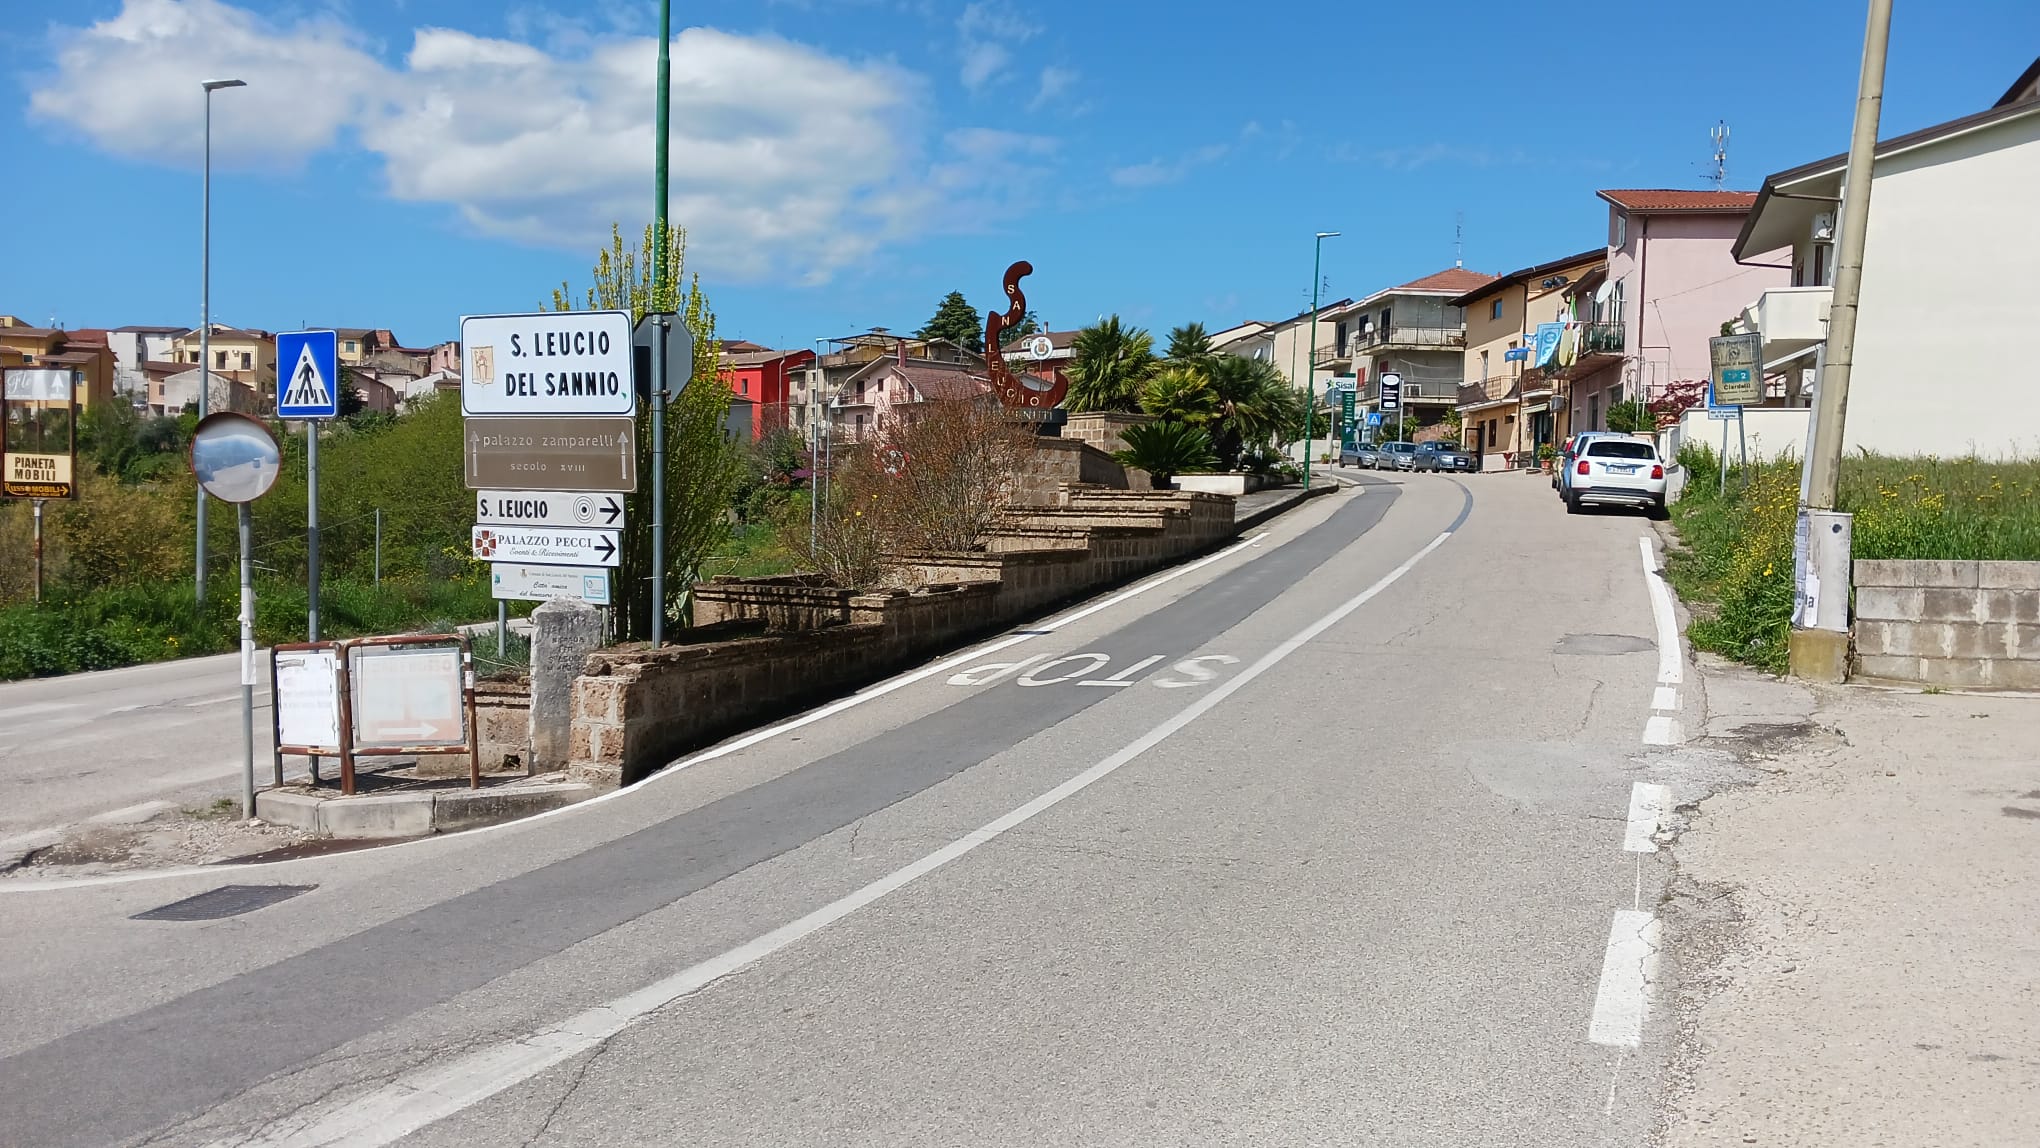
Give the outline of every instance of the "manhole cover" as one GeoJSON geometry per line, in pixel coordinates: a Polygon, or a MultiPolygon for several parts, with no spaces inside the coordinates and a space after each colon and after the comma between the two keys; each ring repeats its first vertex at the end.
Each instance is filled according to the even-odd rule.
{"type": "Polygon", "coordinates": [[[130,919],[161,921],[198,921],[222,919],[247,913],[282,901],[314,889],[315,885],[298,886],[282,885],[227,885],[135,915],[130,919]]]}
{"type": "Polygon", "coordinates": [[[1554,646],[1554,653],[1566,655],[1595,656],[1617,655],[1649,651],[1655,648],[1651,640],[1634,636],[1613,634],[1589,634],[1568,634],[1554,646]]]}

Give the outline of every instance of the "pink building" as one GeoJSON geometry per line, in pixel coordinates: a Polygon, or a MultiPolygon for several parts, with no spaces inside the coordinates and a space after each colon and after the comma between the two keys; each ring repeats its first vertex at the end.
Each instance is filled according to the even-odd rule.
{"type": "Polygon", "coordinates": [[[461,344],[455,340],[441,343],[431,348],[429,353],[428,372],[441,372],[458,377],[461,371],[461,344]]]}
{"type": "Polygon", "coordinates": [[[1758,294],[1791,281],[1789,250],[1768,253],[1739,264],[1731,250],[1756,199],[1755,193],[1650,189],[1599,191],[1610,207],[1606,275],[1585,277],[1573,290],[1576,317],[1584,326],[1577,361],[1570,369],[1568,434],[1604,428],[1607,407],[1623,400],[1650,401],[1674,381],[1707,379],[1710,368],[1709,341],[1758,294]]]}

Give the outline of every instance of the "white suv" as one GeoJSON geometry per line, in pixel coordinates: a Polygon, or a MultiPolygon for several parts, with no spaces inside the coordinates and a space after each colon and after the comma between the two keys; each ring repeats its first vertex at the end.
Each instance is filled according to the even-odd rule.
{"type": "Polygon", "coordinates": [[[1656,517],[1664,512],[1666,496],[1665,467],[1652,442],[1642,438],[1596,438],[1586,442],[1574,462],[1566,484],[1566,502],[1569,513],[1579,513],[1584,504],[1602,504],[1641,507],[1656,517]]]}

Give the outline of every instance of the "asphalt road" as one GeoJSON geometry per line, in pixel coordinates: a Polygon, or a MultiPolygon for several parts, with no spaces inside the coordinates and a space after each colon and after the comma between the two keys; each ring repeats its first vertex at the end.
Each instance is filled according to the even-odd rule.
{"type": "MultiPolygon", "coordinates": [[[[239,655],[223,655],[152,664],[124,669],[0,684],[0,840],[157,799],[198,805],[225,794],[238,795],[243,765],[239,655]]],[[[257,691],[258,777],[267,777],[271,739],[266,685],[257,691]]]]}
{"type": "Polygon", "coordinates": [[[150,879],[0,889],[0,1122],[9,1144],[1125,1144],[1642,1145],[1648,1142],[1665,1050],[1651,912],[1666,873],[1632,811],[1709,784],[1705,761],[1644,737],[1696,718],[1659,646],[1638,517],[1564,514],[1543,483],[1518,476],[1420,476],[1349,489],[1276,520],[1263,538],[882,689],[825,716],[689,759],[634,790],[525,823],[361,853],[150,879]],[[138,914],[227,883],[311,887],[264,909],[206,922],[134,921],[138,914]]]}

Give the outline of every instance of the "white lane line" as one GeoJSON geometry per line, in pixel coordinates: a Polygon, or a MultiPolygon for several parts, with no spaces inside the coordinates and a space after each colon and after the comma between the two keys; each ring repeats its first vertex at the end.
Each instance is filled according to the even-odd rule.
{"type": "Polygon", "coordinates": [[[335,1101],[247,1138],[216,1141],[213,1148],[313,1148],[341,1143],[354,1148],[378,1148],[461,1111],[601,1044],[640,1018],[786,948],[991,841],[1102,780],[1196,720],[1400,579],[1451,536],[1444,532],[1374,584],[1291,637],[1238,674],[1105,759],[997,819],[828,905],[744,944],[547,1028],[489,1047],[344,1100],[335,1101]]]}
{"type": "Polygon", "coordinates": [[[1640,1044],[1649,1002],[1656,981],[1661,925],[1650,913],[1618,909],[1614,914],[1587,1039],[1597,1044],[1633,1048],[1640,1044]]]}
{"type": "Polygon", "coordinates": [[[1660,686],[1654,690],[1652,706],[1653,710],[1661,711],[1674,712],[1678,709],[1678,692],[1674,687],[1660,686]]]}
{"type": "Polygon", "coordinates": [[[1623,848],[1627,851],[1643,853],[1659,851],[1654,836],[1664,826],[1672,806],[1672,795],[1669,788],[1659,784],[1638,782],[1633,784],[1623,848]]]}
{"type": "MultiPolygon", "coordinates": [[[[886,681],[821,708],[765,728],[671,764],[632,784],[588,799],[512,821],[380,847],[370,852],[383,857],[392,851],[510,831],[558,816],[569,816],[636,792],[693,766],[746,749],[933,676],[954,670],[986,655],[1050,633],[1252,547],[1256,549],[1272,532],[1264,531],[1213,554],[1146,579],[1113,596],[1022,631],[886,681]]],[[[186,868],[82,878],[0,882],[0,896],[218,874],[218,867],[186,868]]],[[[302,858],[231,866],[236,873],[284,865],[298,865],[318,858],[302,858]]]]}
{"type": "Polygon", "coordinates": [[[1651,539],[1643,536],[1639,541],[1644,574],[1655,620],[1659,660],[1658,684],[1678,686],[1683,680],[1683,662],[1675,614],[1669,590],[1658,571],[1651,539]]]}
{"type": "Polygon", "coordinates": [[[1654,714],[1647,720],[1642,739],[1644,744],[1656,746],[1672,746],[1682,744],[1683,740],[1682,728],[1676,719],[1668,715],[1654,714]]]}

